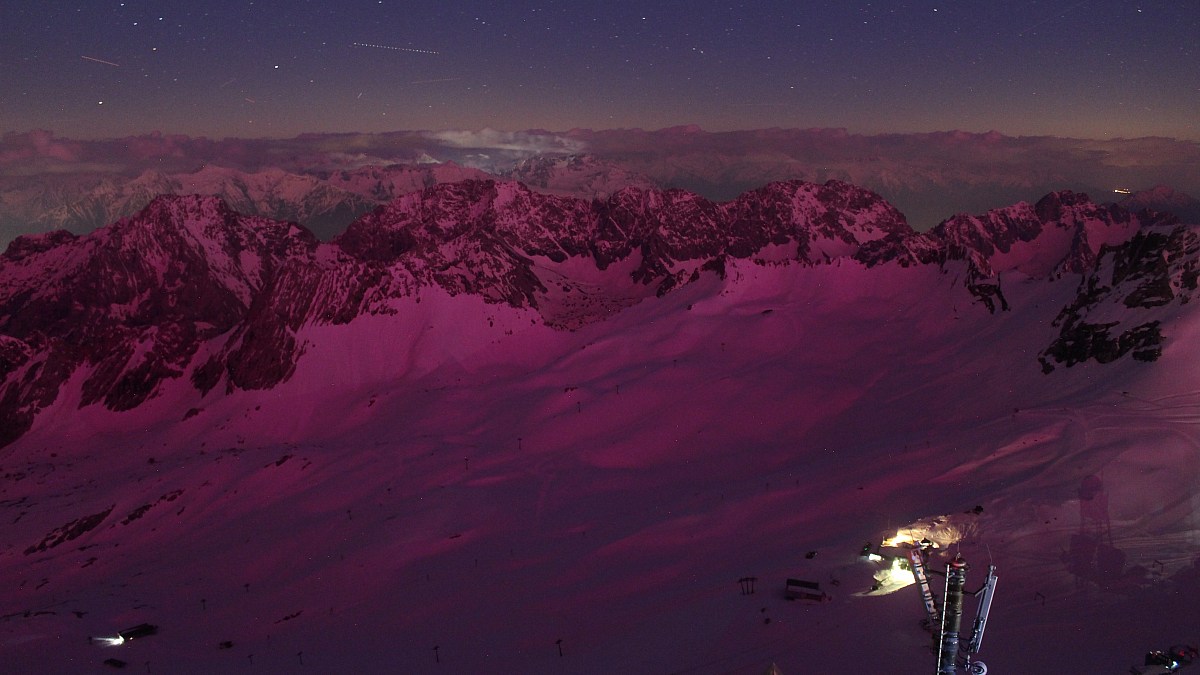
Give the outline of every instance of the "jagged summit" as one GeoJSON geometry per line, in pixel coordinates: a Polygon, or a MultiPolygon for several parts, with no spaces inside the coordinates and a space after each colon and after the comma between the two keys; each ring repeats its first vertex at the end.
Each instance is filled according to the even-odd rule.
{"type": "Polygon", "coordinates": [[[605,220],[638,225],[634,230],[621,230],[628,241],[640,241],[652,232],[665,233],[710,230],[717,234],[727,230],[727,241],[737,240],[739,227],[792,229],[790,235],[821,236],[860,243],[885,236],[912,234],[901,214],[874,193],[835,180],[819,186],[801,181],[775,182],[726,203],[713,202],[688,191],[626,186],[605,198],[593,200],[555,196],[533,191],[522,183],[486,180],[440,185],[399,198],[353,224],[338,240],[344,246],[373,227],[420,227],[450,238],[463,234],[465,227],[495,226],[514,242],[529,236],[551,235],[571,244],[559,248],[579,252],[607,226],[605,220]]]}
{"type": "Polygon", "coordinates": [[[66,378],[83,373],[81,404],[100,402],[117,411],[135,407],[151,397],[162,379],[181,376],[201,344],[236,326],[283,261],[304,254],[317,244],[311,233],[298,225],[236,214],[220,198],[193,196],[158,196],[140,213],[80,238],[60,232],[12,242],[0,262],[0,332],[28,346],[9,366],[10,376],[5,382],[4,437],[11,440],[28,428],[37,409],[53,401],[66,378]]]}
{"type": "MultiPolygon", "coordinates": [[[[715,203],[686,191],[625,187],[605,199],[589,200],[541,194],[519,183],[486,180],[440,185],[399,198],[356,222],[334,242],[353,256],[373,262],[410,261],[409,269],[431,271],[443,286],[449,283],[439,270],[455,270],[456,279],[470,278],[481,266],[471,264],[471,255],[482,254],[528,276],[532,260],[545,257],[547,263],[562,263],[571,258],[589,258],[598,270],[637,256],[633,280],[665,291],[697,272],[699,266],[729,257],[817,263],[855,254],[861,244],[889,236],[900,237],[912,234],[901,214],[876,195],[860,188],[832,181],[822,186],[797,181],[774,183],[729,202],[715,203]]],[[[524,293],[530,305],[537,305],[530,288],[524,293]]]]}
{"type": "Polygon", "coordinates": [[[1094,203],[1086,194],[1063,191],[1048,194],[1033,205],[1023,202],[977,216],[961,214],[944,221],[928,233],[931,238],[946,242],[948,257],[970,260],[983,276],[993,276],[998,272],[1014,270],[1036,277],[1082,273],[1090,267],[1103,246],[1121,243],[1129,239],[1139,228],[1153,224],[1168,224],[1175,221],[1169,217],[1137,216],[1118,206],[1094,203]]]}

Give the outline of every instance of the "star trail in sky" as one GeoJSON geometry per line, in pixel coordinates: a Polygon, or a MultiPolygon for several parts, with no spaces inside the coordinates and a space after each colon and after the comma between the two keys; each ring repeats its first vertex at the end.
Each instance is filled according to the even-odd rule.
{"type": "Polygon", "coordinates": [[[873,2],[729,1],[596,2],[335,0],[139,1],[68,2],[7,0],[0,11],[0,132],[48,129],[66,137],[101,138],[156,131],[218,137],[412,129],[655,128],[693,123],[714,131],[771,127],[842,127],[861,133],[961,130],[1103,138],[1156,135],[1200,140],[1200,4],[1194,0],[1127,1],[967,0],[873,2]]]}

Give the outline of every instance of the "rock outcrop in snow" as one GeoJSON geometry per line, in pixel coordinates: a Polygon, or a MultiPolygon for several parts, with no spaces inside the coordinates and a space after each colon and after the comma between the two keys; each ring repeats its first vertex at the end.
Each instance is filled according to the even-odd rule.
{"type": "Polygon", "coordinates": [[[1039,357],[1044,372],[1052,372],[1056,363],[1068,366],[1093,359],[1101,363],[1111,362],[1129,353],[1135,359],[1152,362],[1160,356],[1164,339],[1155,310],[1173,304],[1187,304],[1195,293],[1200,275],[1200,235],[1195,228],[1180,225],[1172,227],[1151,227],[1138,232],[1126,243],[1101,249],[1098,261],[1084,276],[1076,299],[1059,314],[1053,325],[1061,328],[1060,335],[1039,357]]]}

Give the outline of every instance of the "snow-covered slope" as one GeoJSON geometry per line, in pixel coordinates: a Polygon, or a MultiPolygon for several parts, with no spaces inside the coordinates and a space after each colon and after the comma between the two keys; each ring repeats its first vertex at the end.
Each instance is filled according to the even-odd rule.
{"type": "MultiPolygon", "coordinates": [[[[1016,236],[991,215],[955,222],[988,234],[990,254],[972,239],[917,235],[879,197],[843,184],[778,183],[722,204],[677,191],[626,190],[601,203],[544,196],[510,183],[466,182],[404,197],[364,218],[333,244],[318,244],[301,230],[232,215],[210,200],[160,199],[154,211],[80,239],[63,234],[17,241],[2,260],[5,398],[46,353],[68,374],[23,435],[0,450],[0,515],[9,522],[0,564],[11,589],[0,601],[0,641],[7,666],[19,671],[87,672],[111,657],[152,672],[400,672],[761,673],[774,661],[787,674],[852,668],[901,673],[932,671],[920,597],[912,586],[889,594],[870,591],[881,565],[860,559],[860,549],[930,517],[949,516],[975,588],[990,561],[1002,579],[981,657],[998,673],[1125,672],[1148,649],[1195,641],[1200,619],[1200,504],[1193,496],[1200,471],[1200,371],[1192,354],[1200,323],[1193,307],[1198,251],[1195,229],[1092,207],[1083,197],[1061,194],[1009,211],[1016,236]],[[213,276],[138,287],[168,289],[157,311],[174,317],[191,288],[207,286],[242,318],[227,322],[215,310],[191,357],[134,408],[80,404],[95,362],[40,347],[16,298],[59,297],[92,261],[128,230],[175,227],[184,270],[209,270],[213,276]],[[1158,342],[1109,359],[1110,351],[1052,351],[1068,326],[1111,324],[1156,325],[1158,342]],[[1057,231],[1104,233],[1082,274],[1059,263],[1080,248],[1057,231]],[[819,582],[829,602],[786,601],[782,587],[789,577],[819,582]],[[87,642],[145,621],[159,633],[113,648],[87,642]],[[564,307],[590,303],[563,331],[564,307]],[[236,238],[254,258],[225,253],[236,238]],[[755,593],[743,594],[739,579],[757,578],[755,593]],[[184,253],[197,249],[214,259],[208,266],[184,253]]],[[[152,344],[145,314],[124,325],[138,344],[152,344]]],[[[151,254],[148,273],[172,268],[151,254]]]]}

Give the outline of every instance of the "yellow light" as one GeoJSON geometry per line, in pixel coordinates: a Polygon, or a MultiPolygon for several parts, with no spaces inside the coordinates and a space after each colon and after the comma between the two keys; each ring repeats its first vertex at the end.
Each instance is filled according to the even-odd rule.
{"type": "Polygon", "coordinates": [[[870,595],[886,595],[902,589],[915,583],[915,578],[911,570],[906,566],[901,558],[894,558],[890,567],[878,571],[873,575],[876,583],[870,595]]]}
{"type": "Polygon", "coordinates": [[[937,548],[944,548],[972,535],[978,528],[978,520],[958,515],[949,515],[924,518],[897,530],[895,535],[884,540],[881,545],[885,547],[919,546],[937,548]]]}
{"type": "Polygon", "coordinates": [[[913,572],[905,566],[900,558],[895,558],[887,573],[888,585],[894,585],[901,588],[915,583],[915,578],[913,572]]]}

